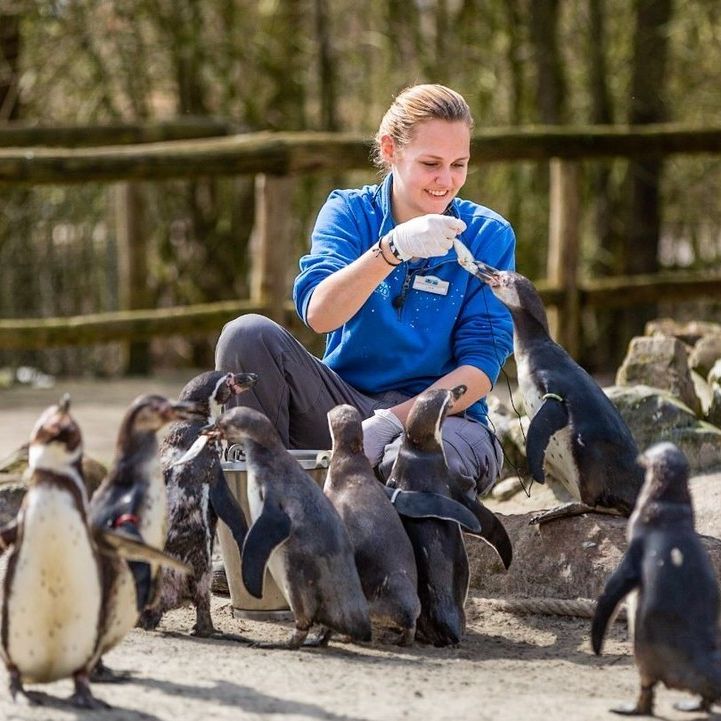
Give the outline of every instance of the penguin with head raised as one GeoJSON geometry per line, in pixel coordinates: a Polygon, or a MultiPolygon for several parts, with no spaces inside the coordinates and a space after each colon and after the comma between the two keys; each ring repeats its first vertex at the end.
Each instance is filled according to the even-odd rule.
{"type": "MultiPolygon", "coordinates": [[[[2,621],[0,651],[10,676],[10,691],[14,699],[19,692],[33,702],[41,702],[40,698],[24,690],[23,682],[48,682],[67,677],[73,677],[75,688],[71,703],[84,708],[108,708],[107,704],[92,696],[88,678],[101,653],[110,646],[103,642],[108,620],[115,611],[115,598],[108,590],[119,567],[128,569],[123,557],[160,559],[161,555],[118,533],[98,531],[89,525],[85,484],[79,472],[82,453],[81,432],[69,412],[68,397],[43,413],[33,430],[30,443],[28,486],[12,533],[4,534],[3,539],[10,549],[2,583],[2,621]]],[[[136,608],[133,596],[129,607],[136,608]]]]}
{"type": "Polygon", "coordinates": [[[361,419],[358,410],[348,405],[340,405],[329,411],[328,417],[332,441],[332,455],[323,491],[342,518],[353,546],[356,566],[368,604],[373,625],[399,632],[397,642],[401,645],[408,645],[414,640],[416,623],[420,610],[420,603],[417,592],[417,575],[413,549],[397,513],[376,477],[364,452],[361,419]]]}
{"type": "Polygon", "coordinates": [[[241,557],[242,578],[247,591],[257,598],[261,598],[264,573],[267,566],[295,616],[295,631],[286,646],[295,649],[303,644],[312,625],[316,622],[325,628],[319,639],[325,643],[333,631],[349,636],[354,641],[371,641],[371,627],[367,604],[355,564],[352,546],[340,517],[318,486],[284,447],[279,435],[266,416],[252,408],[236,407],[225,412],[207,433],[221,437],[232,443],[241,443],[245,449],[248,499],[252,524],[244,542],[241,557]]]}
{"type": "MultiPolygon", "coordinates": [[[[155,548],[163,548],[167,533],[167,502],[165,486],[159,460],[157,432],[169,422],[194,418],[197,414],[196,405],[186,402],[172,402],[162,396],[150,394],[138,397],[132,403],[121,422],[117,440],[115,457],[109,474],[93,495],[90,504],[90,520],[94,527],[103,530],[117,530],[155,548]]],[[[102,644],[110,647],[136,623],[141,612],[153,600],[160,563],[130,562],[131,579],[125,574],[114,575],[111,592],[118,600],[113,605],[113,611],[106,627],[106,638],[102,644]]],[[[109,671],[100,662],[95,672],[99,681],[109,676],[109,671]]]]}
{"type": "Polygon", "coordinates": [[[215,439],[198,447],[198,439],[208,441],[209,437],[200,434],[204,426],[215,421],[230,398],[253,386],[257,379],[256,374],[213,371],[200,374],[189,381],[181,391],[179,400],[193,404],[198,412],[197,418],[173,422],[160,446],[161,465],[167,490],[169,520],[165,551],[188,565],[193,571],[186,576],[167,569],[161,570],[155,602],[143,611],[139,623],[142,628],[152,629],[157,626],[165,612],[181,605],[185,597],[190,597],[197,610],[193,635],[206,637],[216,633],[210,614],[210,586],[212,578],[212,553],[218,517],[231,529],[240,551],[247,532],[247,524],[241,507],[228,488],[221,464],[221,446],[215,439]]]}
{"type": "MultiPolygon", "coordinates": [[[[421,603],[421,612],[417,626],[417,638],[440,647],[460,643],[465,627],[464,605],[469,584],[469,567],[462,530],[462,519],[457,510],[445,515],[432,511],[425,515],[405,513],[399,508],[404,526],[414,550],[418,576],[418,592],[421,603]]],[[[466,390],[466,386],[458,386],[451,390],[436,388],[425,391],[417,397],[406,421],[406,431],[386,485],[400,494],[408,494],[412,499],[425,497],[435,506],[437,497],[444,497],[450,506],[460,506],[452,500],[454,482],[445,459],[441,437],[441,425],[452,405],[466,390]]],[[[482,529],[476,525],[473,531],[482,536],[482,529]]],[[[510,553],[510,541],[503,554],[510,553]]],[[[469,521],[478,524],[472,514],[469,521]]],[[[461,505],[460,511],[468,513],[461,505]]]]}
{"type": "MultiPolygon", "coordinates": [[[[528,464],[533,478],[542,484],[548,476],[575,500],[540,514],[530,522],[541,523],[590,511],[630,515],[643,482],[643,470],[637,462],[638,449],[631,433],[618,411],[593,378],[557,343],[551,339],[545,309],[536,289],[529,279],[515,272],[498,270],[478,261],[472,261],[468,267],[511,312],[514,326],[514,349],[519,385],[530,421],[526,446],[528,464]]],[[[556,486],[558,496],[564,493],[556,486]]]]}
{"type": "Polygon", "coordinates": [[[652,715],[655,686],[659,681],[670,688],[688,691],[701,697],[700,704],[685,706],[685,710],[710,710],[712,703],[721,697],[721,647],[719,643],[719,594],[718,581],[707,553],[694,529],[694,517],[688,485],[689,465],[683,453],[671,443],[659,443],[646,451],[639,459],[646,470],[645,483],[628,525],[628,547],[618,568],[609,578],[599,599],[592,623],[591,636],[593,651],[600,655],[606,627],[616,607],[627,594],[637,590],[633,628],[634,655],[641,682],[640,693],[635,705],[614,710],[618,713],[633,715],[652,715]]]}

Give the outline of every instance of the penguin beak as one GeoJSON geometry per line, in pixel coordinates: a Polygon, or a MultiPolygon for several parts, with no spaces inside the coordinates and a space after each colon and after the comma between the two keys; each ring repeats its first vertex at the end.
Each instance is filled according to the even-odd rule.
{"type": "Polygon", "coordinates": [[[201,428],[199,432],[201,435],[206,436],[212,440],[219,440],[223,438],[222,431],[218,427],[216,423],[209,423],[201,428]]]}
{"type": "Polygon", "coordinates": [[[254,386],[258,379],[258,375],[254,373],[239,373],[235,374],[231,374],[227,384],[234,395],[238,395],[254,386]]]}
{"type": "Polygon", "coordinates": [[[497,281],[497,276],[498,270],[483,262],[475,259],[470,251],[458,238],[453,241],[459,264],[468,272],[476,277],[484,283],[495,284],[497,281]]]}
{"type": "Polygon", "coordinates": [[[496,285],[498,282],[498,270],[495,268],[481,261],[474,260],[473,263],[475,269],[472,274],[479,279],[484,282],[491,285],[496,285]]]}

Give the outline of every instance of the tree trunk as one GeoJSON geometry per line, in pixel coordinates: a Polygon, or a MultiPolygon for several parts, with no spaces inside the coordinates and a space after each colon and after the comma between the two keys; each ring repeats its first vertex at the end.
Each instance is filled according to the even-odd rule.
{"type": "MultiPolygon", "coordinates": [[[[635,0],[636,23],[634,40],[629,121],[633,125],[667,121],[665,101],[666,66],[668,45],[667,27],[672,14],[672,0],[635,0]]],[[[626,274],[654,273],[659,267],[658,254],[661,217],[661,207],[659,190],[663,167],[662,160],[643,159],[629,161],[626,179],[628,206],[626,238],[622,272],[626,274]]],[[[638,308],[634,313],[626,313],[625,331],[628,338],[642,333],[645,323],[656,315],[657,309],[653,304],[638,308]]]]}
{"type": "Polygon", "coordinates": [[[558,0],[534,0],[530,3],[531,11],[531,38],[534,49],[534,56],[537,75],[537,106],[541,123],[546,124],[562,124],[566,119],[566,84],[558,39],[559,14],[558,10],[559,4],[558,0]]]}

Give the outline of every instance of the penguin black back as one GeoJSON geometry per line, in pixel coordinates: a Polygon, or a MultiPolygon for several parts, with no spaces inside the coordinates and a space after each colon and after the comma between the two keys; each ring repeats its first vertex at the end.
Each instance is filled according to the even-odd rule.
{"type": "Polygon", "coordinates": [[[695,531],[688,482],[688,463],[680,450],[670,443],[660,443],[648,449],[639,459],[646,470],[645,483],[629,523],[629,546],[618,568],[609,579],[599,600],[592,624],[592,645],[595,652],[600,653],[606,626],[616,606],[626,594],[638,590],[634,629],[634,655],[642,681],[641,691],[633,712],[651,714],[653,706],[653,687],[660,681],[670,688],[686,690],[701,696],[701,707],[708,709],[713,701],[721,697],[721,652],[718,641],[719,593],[717,580],[706,551],[695,531]]]}

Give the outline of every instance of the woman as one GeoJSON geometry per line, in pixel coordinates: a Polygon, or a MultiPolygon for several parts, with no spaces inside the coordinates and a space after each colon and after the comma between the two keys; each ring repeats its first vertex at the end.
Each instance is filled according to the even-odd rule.
{"type": "Polygon", "coordinates": [[[466,492],[484,494],[493,485],[502,464],[501,447],[485,425],[487,410],[485,399],[512,347],[512,325],[509,313],[480,282],[460,268],[452,241],[457,236],[478,259],[503,270],[514,268],[515,237],[509,223],[490,209],[456,197],[466,179],[473,121],[467,104],[459,94],[443,86],[423,84],[403,90],[385,114],[375,138],[375,160],[387,172],[382,184],[332,192],[320,211],[314,228],[310,253],[302,258],[292,294],[300,317],[316,332],[328,334],[323,361],[314,358],[285,330],[262,316],[246,315],[224,326],[216,351],[217,369],[257,372],[261,378],[251,393],[238,400],[263,411],[272,420],[288,448],[329,448],[330,440],[325,413],[339,403],[357,406],[363,418],[365,452],[383,480],[388,476],[414,396],[430,387],[468,386],[442,428],[447,461],[466,492]]]}

